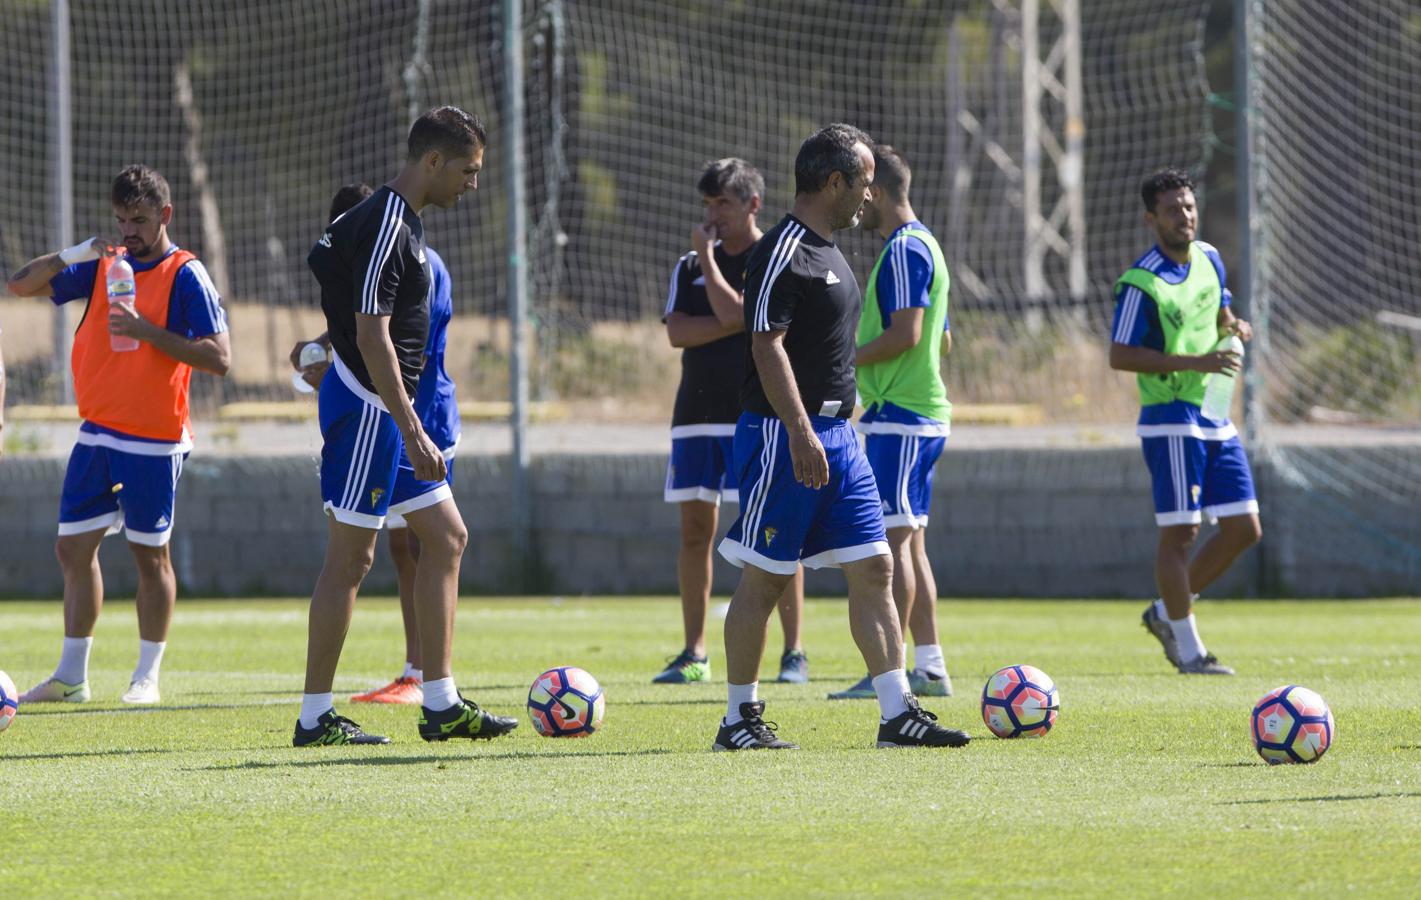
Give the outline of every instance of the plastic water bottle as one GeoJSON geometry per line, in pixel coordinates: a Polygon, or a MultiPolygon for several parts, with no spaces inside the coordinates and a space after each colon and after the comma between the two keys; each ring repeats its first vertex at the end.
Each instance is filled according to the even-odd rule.
{"type": "MultiPolygon", "coordinates": [[[[1238,372],[1227,374],[1220,372],[1211,374],[1208,379],[1201,408],[1202,415],[1206,418],[1215,421],[1224,421],[1229,419],[1234,391],[1238,372]]],[[[1238,356],[1241,371],[1244,348],[1243,341],[1234,334],[1219,341],[1215,351],[1231,351],[1238,356]]]]}
{"type": "MultiPolygon", "coordinates": [[[[134,310],[136,297],[134,273],[131,267],[122,255],[113,260],[106,273],[106,285],[111,317],[115,308],[122,307],[130,312],[134,310]]],[[[136,338],[110,333],[111,351],[118,352],[126,352],[138,349],[140,342],[136,338]]]]}
{"type": "Polygon", "coordinates": [[[298,359],[300,370],[293,372],[292,379],[293,388],[300,393],[311,393],[315,390],[303,377],[303,371],[311,366],[330,362],[330,357],[326,347],[317,342],[308,342],[302,346],[298,359]]]}

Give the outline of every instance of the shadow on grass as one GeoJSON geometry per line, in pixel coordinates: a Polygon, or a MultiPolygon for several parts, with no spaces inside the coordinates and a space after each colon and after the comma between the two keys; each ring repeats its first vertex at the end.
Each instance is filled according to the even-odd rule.
{"type": "Polygon", "coordinates": [[[1221,801],[1217,805],[1250,805],[1273,804],[1289,802],[1321,802],[1360,801],[1380,799],[1407,798],[1421,797],[1421,791],[1406,791],[1404,792],[1379,792],[1367,794],[1345,795],[1335,795],[1288,798],[1281,797],[1273,798],[1221,801]]]}
{"type": "Polygon", "coordinates": [[[178,704],[144,705],[98,708],[64,708],[32,709],[27,706],[24,712],[25,717],[121,714],[145,714],[202,710],[220,710],[255,709],[285,703],[299,703],[299,696],[294,701],[287,695],[278,700],[256,703],[234,704],[178,704]]]}
{"type": "Polygon", "coordinates": [[[186,771],[232,771],[319,767],[340,765],[353,766],[393,766],[490,761],[529,759],[607,758],[670,755],[674,750],[654,748],[645,750],[585,752],[567,751],[533,752],[529,751],[508,751],[485,754],[448,756],[434,755],[404,756],[373,756],[274,762],[258,761],[190,768],[186,771]]]}
{"type": "Polygon", "coordinates": [[[112,750],[41,753],[0,754],[0,759],[6,762],[21,760],[48,760],[119,756],[125,757],[143,754],[163,754],[180,752],[175,750],[155,748],[143,749],[121,748],[112,750]]]}
{"type": "Polygon", "coordinates": [[[1245,761],[1226,763],[1201,763],[1198,767],[1205,768],[1243,768],[1266,767],[1267,764],[1260,760],[1255,761],[1245,761]]]}

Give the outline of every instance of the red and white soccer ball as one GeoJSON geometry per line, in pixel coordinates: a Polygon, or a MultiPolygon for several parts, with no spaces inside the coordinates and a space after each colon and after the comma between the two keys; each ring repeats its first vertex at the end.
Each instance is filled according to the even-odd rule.
{"type": "Polygon", "coordinates": [[[1001,738],[1032,737],[1044,736],[1056,722],[1059,709],[1059,694],[1053,681],[1047,674],[1030,665],[1011,665],[998,670],[989,679],[983,689],[981,707],[983,720],[992,733],[1001,738]]]}
{"type": "Polygon", "coordinates": [[[0,671],[0,732],[5,731],[13,721],[18,711],[18,695],[16,687],[13,681],[4,671],[0,671]]]}
{"type": "Polygon", "coordinates": [[[1277,687],[1268,693],[1255,704],[1251,714],[1250,731],[1254,746],[1259,755],[1270,764],[1309,763],[1320,759],[1330,747],[1336,735],[1334,719],[1329,707],[1320,695],[1309,689],[1293,685],[1277,687]]]}
{"type": "Polygon", "coordinates": [[[530,688],[527,703],[528,712],[536,730],[545,737],[584,737],[591,734],[600,727],[605,709],[605,697],[601,686],[592,675],[581,668],[566,666],[547,670],[537,677],[530,688]]]}

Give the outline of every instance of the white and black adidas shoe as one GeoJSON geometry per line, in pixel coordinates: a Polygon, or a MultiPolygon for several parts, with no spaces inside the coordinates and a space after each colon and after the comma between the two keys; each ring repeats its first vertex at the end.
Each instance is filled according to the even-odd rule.
{"type": "Polygon", "coordinates": [[[965,732],[947,728],[938,724],[936,715],[920,707],[916,698],[911,694],[904,694],[908,709],[903,713],[879,725],[877,748],[890,748],[928,746],[962,747],[969,743],[971,737],[965,732]]]}
{"type": "Polygon", "coordinates": [[[712,748],[715,751],[729,751],[771,749],[777,750],[790,749],[799,749],[798,745],[778,738],[775,734],[777,723],[764,721],[761,717],[765,708],[764,700],[740,704],[741,721],[729,725],[722,723],[712,748]]]}

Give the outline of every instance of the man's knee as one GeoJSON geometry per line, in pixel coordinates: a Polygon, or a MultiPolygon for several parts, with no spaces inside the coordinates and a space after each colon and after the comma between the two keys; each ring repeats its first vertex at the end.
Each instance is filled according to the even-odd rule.
{"type": "Polygon", "coordinates": [[[851,574],[854,580],[874,584],[890,584],[894,571],[894,561],[893,556],[886,554],[879,554],[845,565],[846,570],[852,567],[851,574]]]}
{"type": "Polygon", "coordinates": [[[86,569],[93,565],[98,551],[98,544],[94,542],[78,539],[83,536],[60,536],[56,542],[55,547],[56,557],[62,569],[66,570],[77,569],[86,569]]]}
{"type": "Polygon", "coordinates": [[[716,508],[709,504],[692,502],[683,505],[684,509],[681,519],[681,546],[688,548],[701,548],[710,544],[713,540],[716,528],[716,508]],[[706,507],[701,509],[696,507],[706,507]]]}
{"type": "Polygon", "coordinates": [[[469,536],[467,528],[460,517],[455,516],[434,535],[426,535],[421,541],[421,555],[454,559],[461,557],[467,547],[469,536]]]}
{"type": "Polygon", "coordinates": [[[1183,553],[1187,554],[1197,538],[1200,526],[1195,524],[1161,527],[1159,534],[1159,548],[1162,553],[1183,553]]]}
{"type": "Polygon", "coordinates": [[[172,573],[171,558],[167,544],[157,547],[130,543],[130,548],[133,554],[138,571],[141,578],[162,578],[172,573]]]}
{"type": "Polygon", "coordinates": [[[373,565],[374,555],[374,542],[364,545],[338,544],[333,542],[328,546],[325,565],[327,569],[342,576],[343,581],[359,583],[365,577],[373,565]]]}
{"type": "Polygon", "coordinates": [[[1231,544],[1240,551],[1247,549],[1255,545],[1261,541],[1262,535],[1261,522],[1256,515],[1231,517],[1221,520],[1220,524],[1222,533],[1226,534],[1231,544]]]}

